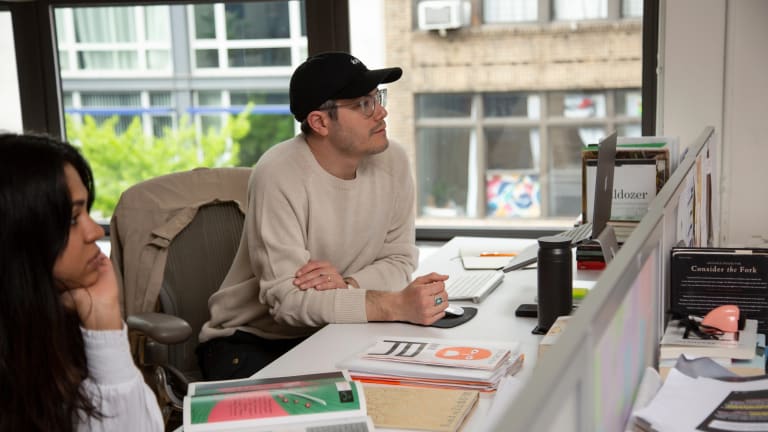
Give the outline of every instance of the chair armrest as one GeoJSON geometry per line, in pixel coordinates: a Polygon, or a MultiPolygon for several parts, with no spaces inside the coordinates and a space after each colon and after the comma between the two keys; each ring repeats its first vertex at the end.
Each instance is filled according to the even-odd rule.
{"type": "Polygon", "coordinates": [[[129,329],[139,331],[156,341],[165,344],[174,344],[182,342],[188,339],[192,334],[192,328],[186,321],[176,316],[161,313],[151,312],[146,312],[133,315],[127,317],[126,322],[129,329]]]}

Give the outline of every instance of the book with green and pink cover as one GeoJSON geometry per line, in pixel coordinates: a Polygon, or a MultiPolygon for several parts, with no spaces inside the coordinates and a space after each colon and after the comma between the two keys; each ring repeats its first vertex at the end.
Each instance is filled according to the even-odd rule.
{"type": "MultiPolygon", "coordinates": [[[[279,430],[280,425],[302,424],[337,420],[348,420],[358,418],[363,426],[371,424],[366,413],[364,394],[357,383],[353,381],[342,371],[316,374],[262,379],[245,379],[190,383],[184,402],[184,432],[203,430],[237,430],[245,428],[279,430]]],[[[355,430],[369,430],[363,427],[355,430]]]]}

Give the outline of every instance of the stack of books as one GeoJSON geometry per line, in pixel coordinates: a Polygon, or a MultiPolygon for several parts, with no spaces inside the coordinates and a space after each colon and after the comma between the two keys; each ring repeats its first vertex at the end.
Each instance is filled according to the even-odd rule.
{"type": "Polygon", "coordinates": [[[662,377],[666,377],[669,370],[675,366],[678,357],[682,355],[689,359],[704,357],[708,357],[727,369],[741,376],[765,375],[766,358],[765,353],[765,335],[757,333],[757,320],[747,319],[743,330],[739,331],[737,337],[731,340],[713,339],[702,339],[690,334],[686,337],[685,327],[680,325],[679,320],[670,320],[661,342],[660,349],[659,372],[662,377]]]}
{"type": "Polygon", "coordinates": [[[338,368],[348,370],[352,379],[366,383],[409,385],[428,387],[476,390],[484,392],[495,391],[503,376],[515,374],[522,367],[524,359],[519,343],[505,344],[488,342],[399,337],[394,336],[380,339],[364,350],[337,364],[338,368]]]}
{"type": "Polygon", "coordinates": [[[606,263],[600,244],[592,241],[580,243],[576,248],[575,256],[577,269],[582,270],[601,270],[606,267],[606,263]]]}
{"type": "Polygon", "coordinates": [[[354,381],[343,371],[334,371],[325,373],[264,379],[244,379],[190,383],[184,402],[184,423],[183,428],[185,432],[235,430],[264,431],[306,431],[322,429],[338,430],[373,431],[375,426],[367,413],[364,393],[360,385],[354,381]]]}

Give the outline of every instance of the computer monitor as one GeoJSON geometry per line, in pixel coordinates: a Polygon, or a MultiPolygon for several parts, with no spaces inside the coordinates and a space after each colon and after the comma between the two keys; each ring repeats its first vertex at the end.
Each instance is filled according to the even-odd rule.
{"type": "Polygon", "coordinates": [[[714,131],[709,126],[692,145],[687,155],[651,204],[647,213],[600,277],[595,286],[582,302],[557,343],[538,359],[532,375],[516,397],[489,428],[494,431],[623,431],[630,416],[636,392],[646,367],[658,365],[658,343],[661,337],[669,289],[669,250],[685,233],[688,207],[685,199],[691,188],[691,176],[695,174],[696,159],[706,152],[714,131]]]}

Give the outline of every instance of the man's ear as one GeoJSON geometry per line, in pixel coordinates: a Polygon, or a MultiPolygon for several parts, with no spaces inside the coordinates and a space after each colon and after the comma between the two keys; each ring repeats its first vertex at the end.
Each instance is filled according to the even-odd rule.
{"type": "Polygon", "coordinates": [[[318,135],[325,136],[328,134],[328,123],[330,122],[330,118],[327,113],[320,111],[313,111],[308,114],[307,121],[309,125],[318,135]]]}

